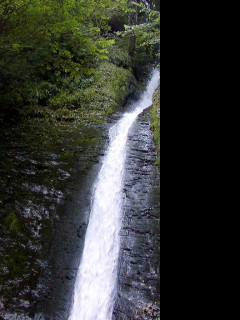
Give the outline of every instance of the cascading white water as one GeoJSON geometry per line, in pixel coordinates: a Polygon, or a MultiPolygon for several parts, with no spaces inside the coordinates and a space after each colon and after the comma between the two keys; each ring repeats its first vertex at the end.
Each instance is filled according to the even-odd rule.
{"type": "Polygon", "coordinates": [[[110,145],[106,154],[94,188],[93,203],[88,228],[86,233],[85,242],[82,258],[76,281],[74,296],[74,301],[69,320],[111,320],[112,316],[116,292],[117,273],[120,244],[120,231],[122,219],[122,212],[124,165],[126,157],[126,147],[129,130],[138,116],[145,109],[151,106],[153,94],[159,85],[160,79],[159,71],[155,70],[149,83],[146,91],[138,102],[134,104],[133,112],[123,114],[125,115],[110,130],[110,145]]]}

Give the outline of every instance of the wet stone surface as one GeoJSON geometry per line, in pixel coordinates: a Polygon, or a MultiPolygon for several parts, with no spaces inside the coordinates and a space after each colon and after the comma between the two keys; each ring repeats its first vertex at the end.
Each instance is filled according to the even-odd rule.
{"type": "Polygon", "coordinates": [[[68,270],[70,261],[76,264],[74,253],[79,254],[81,240],[84,236],[87,218],[76,209],[80,208],[86,208],[90,195],[86,189],[88,185],[85,181],[91,170],[98,165],[106,142],[109,124],[74,127],[72,124],[60,126],[56,128],[36,126],[27,130],[22,126],[16,125],[10,129],[1,125],[0,132],[0,291],[0,320],[13,320],[48,319],[49,314],[54,313],[53,319],[58,320],[63,318],[55,315],[55,307],[64,316],[61,298],[69,302],[67,293],[72,291],[74,272],[68,270]],[[65,295],[60,292],[59,288],[66,289],[65,295]]]}
{"type": "MultiPolygon", "coordinates": [[[[31,139],[33,133],[16,127],[9,131],[0,128],[0,283],[0,320],[67,320],[72,302],[74,286],[83,247],[90,209],[92,187],[100,168],[103,155],[108,143],[108,130],[120,117],[122,113],[117,113],[108,123],[83,127],[64,126],[57,132],[48,132],[40,127],[31,139]]],[[[132,129],[129,139],[125,190],[125,210],[123,226],[121,234],[122,244],[119,272],[119,292],[114,313],[114,320],[159,319],[159,198],[159,174],[153,163],[156,158],[150,127],[149,112],[146,110],[132,129]]]]}
{"type": "Polygon", "coordinates": [[[160,175],[158,170],[154,164],[156,157],[155,147],[152,140],[152,135],[150,128],[149,111],[145,111],[144,113],[135,124],[131,131],[128,143],[128,153],[126,167],[126,172],[124,218],[121,234],[121,248],[120,263],[118,279],[118,296],[114,313],[114,320],[155,319],[160,319],[160,201],[159,197],[160,193],[160,175]]]}

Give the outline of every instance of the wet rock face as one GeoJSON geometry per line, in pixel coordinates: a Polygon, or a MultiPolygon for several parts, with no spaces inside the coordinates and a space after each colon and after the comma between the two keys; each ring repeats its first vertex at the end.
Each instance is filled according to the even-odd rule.
{"type": "MultiPolygon", "coordinates": [[[[70,128],[57,134],[57,140],[47,145],[42,144],[43,139],[39,139],[39,144],[34,144],[28,140],[25,133],[17,129],[7,132],[0,128],[1,137],[0,144],[0,320],[67,320],[70,310],[74,286],[83,247],[89,216],[92,186],[99,171],[104,150],[108,143],[108,130],[121,116],[121,112],[114,116],[108,124],[91,126],[87,128],[70,128]]],[[[148,110],[147,110],[133,128],[129,138],[129,147],[126,170],[125,198],[125,213],[121,235],[122,243],[119,272],[119,292],[114,313],[114,320],[159,319],[159,178],[157,169],[153,164],[156,156],[151,134],[148,110]]]]}
{"type": "MultiPolygon", "coordinates": [[[[56,136],[53,142],[53,134],[45,137],[41,136],[41,128],[34,138],[20,126],[16,126],[11,129],[0,127],[0,134],[0,273],[0,320],[14,320],[47,319],[48,315],[39,316],[47,307],[47,302],[50,296],[54,296],[51,310],[56,305],[61,305],[63,295],[55,294],[53,287],[60,288],[60,284],[68,284],[64,289],[71,292],[75,274],[68,270],[68,261],[76,262],[73,252],[79,253],[81,240],[84,236],[87,218],[76,210],[80,207],[84,208],[83,202],[90,198],[78,192],[84,190],[85,178],[88,174],[90,169],[97,165],[105,143],[106,133],[108,129],[107,125],[93,125],[89,127],[83,126],[79,128],[63,127],[60,132],[53,132],[56,136]]],[[[52,319],[60,320],[60,316],[52,319]]],[[[64,299],[67,300],[67,292],[64,299]]]]}
{"type": "Polygon", "coordinates": [[[145,111],[133,128],[129,138],[126,171],[124,218],[121,234],[122,241],[118,282],[119,282],[118,295],[114,312],[114,320],[152,319],[160,319],[160,261],[160,201],[159,197],[160,189],[160,178],[158,170],[154,164],[156,157],[155,147],[152,140],[152,134],[150,130],[149,111],[145,111]]]}

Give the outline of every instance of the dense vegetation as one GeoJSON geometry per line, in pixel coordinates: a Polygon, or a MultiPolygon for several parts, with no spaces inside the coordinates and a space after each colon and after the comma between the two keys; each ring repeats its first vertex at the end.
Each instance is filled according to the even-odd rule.
{"type": "MultiPolygon", "coordinates": [[[[20,111],[28,109],[39,110],[39,106],[53,105],[54,109],[63,100],[64,105],[68,93],[73,94],[81,88],[89,86],[91,77],[102,61],[109,59],[109,51],[115,52],[116,32],[124,32],[118,37],[127,37],[124,48],[125,52],[130,54],[130,62],[126,56],[124,61],[113,61],[123,68],[136,67],[146,61],[149,63],[157,52],[159,41],[159,22],[158,1],[152,1],[148,3],[141,1],[133,2],[125,0],[60,0],[56,1],[48,0],[0,0],[0,118],[18,115],[20,111]],[[130,24],[125,30],[125,26],[130,24]]],[[[73,99],[73,105],[77,107],[85,100],[79,92],[73,99]]]]}

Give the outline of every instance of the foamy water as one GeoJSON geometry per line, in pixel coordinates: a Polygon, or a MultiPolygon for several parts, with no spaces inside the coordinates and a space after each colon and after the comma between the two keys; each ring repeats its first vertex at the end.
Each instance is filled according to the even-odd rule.
{"type": "Polygon", "coordinates": [[[155,70],[145,92],[139,100],[133,106],[133,111],[124,114],[122,118],[111,128],[109,133],[110,139],[110,144],[103,161],[103,164],[94,187],[94,193],[90,219],[86,234],[83,253],[76,281],[74,293],[74,300],[69,320],[111,320],[112,317],[116,293],[118,262],[120,247],[120,232],[122,221],[122,214],[123,196],[122,192],[124,181],[124,172],[126,156],[126,149],[129,130],[139,115],[147,108],[152,105],[152,97],[160,82],[160,75],[158,70],[155,70]]]}

